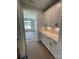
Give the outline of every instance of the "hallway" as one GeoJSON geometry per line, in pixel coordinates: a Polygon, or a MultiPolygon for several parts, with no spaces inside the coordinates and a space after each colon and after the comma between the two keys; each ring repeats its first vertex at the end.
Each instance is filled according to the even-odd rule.
{"type": "Polygon", "coordinates": [[[33,42],[27,42],[27,51],[28,59],[55,59],[53,57],[45,48],[41,43],[42,42],[31,41],[33,42]]]}

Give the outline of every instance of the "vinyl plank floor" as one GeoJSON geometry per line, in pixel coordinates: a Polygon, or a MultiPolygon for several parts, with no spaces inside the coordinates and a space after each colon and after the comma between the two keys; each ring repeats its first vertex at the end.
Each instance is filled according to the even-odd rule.
{"type": "Polygon", "coordinates": [[[31,42],[27,42],[27,51],[28,59],[55,59],[53,57],[46,49],[42,44],[41,42],[33,41],[31,42]]]}

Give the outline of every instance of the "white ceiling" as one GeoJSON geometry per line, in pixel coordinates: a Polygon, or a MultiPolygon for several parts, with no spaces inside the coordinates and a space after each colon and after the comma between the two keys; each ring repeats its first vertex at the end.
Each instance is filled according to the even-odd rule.
{"type": "Polygon", "coordinates": [[[21,0],[21,3],[25,5],[27,4],[31,6],[43,10],[46,9],[50,5],[52,4],[53,5],[53,3],[58,0],[31,0],[32,2],[29,2],[30,0],[21,0]],[[32,3],[32,2],[34,2],[32,3]]]}

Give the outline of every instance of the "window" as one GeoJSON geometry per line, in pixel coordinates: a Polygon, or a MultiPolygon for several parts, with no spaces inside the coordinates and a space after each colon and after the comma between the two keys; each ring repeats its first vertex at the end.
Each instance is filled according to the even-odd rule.
{"type": "Polygon", "coordinates": [[[29,10],[23,9],[24,19],[24,24],[25,30],[29,29],[28,30],[30,29],[32,31],[33,29],[33,32],[36,28],[36,15],[37,15],[35,11],[31,10],[29,10]]]}
{"type": "Polygon", "coordinates": [[[31,29],[31,21],[24,21],[25,29],[31,29]]]}

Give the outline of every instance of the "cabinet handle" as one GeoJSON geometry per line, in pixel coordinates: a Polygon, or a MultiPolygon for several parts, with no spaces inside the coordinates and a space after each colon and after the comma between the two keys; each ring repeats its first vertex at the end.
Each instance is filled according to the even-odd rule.
{"type": "Polygon", "coordinates": [[[52,43],[50,41],[49,45],[52,46],[52,43]]]}

